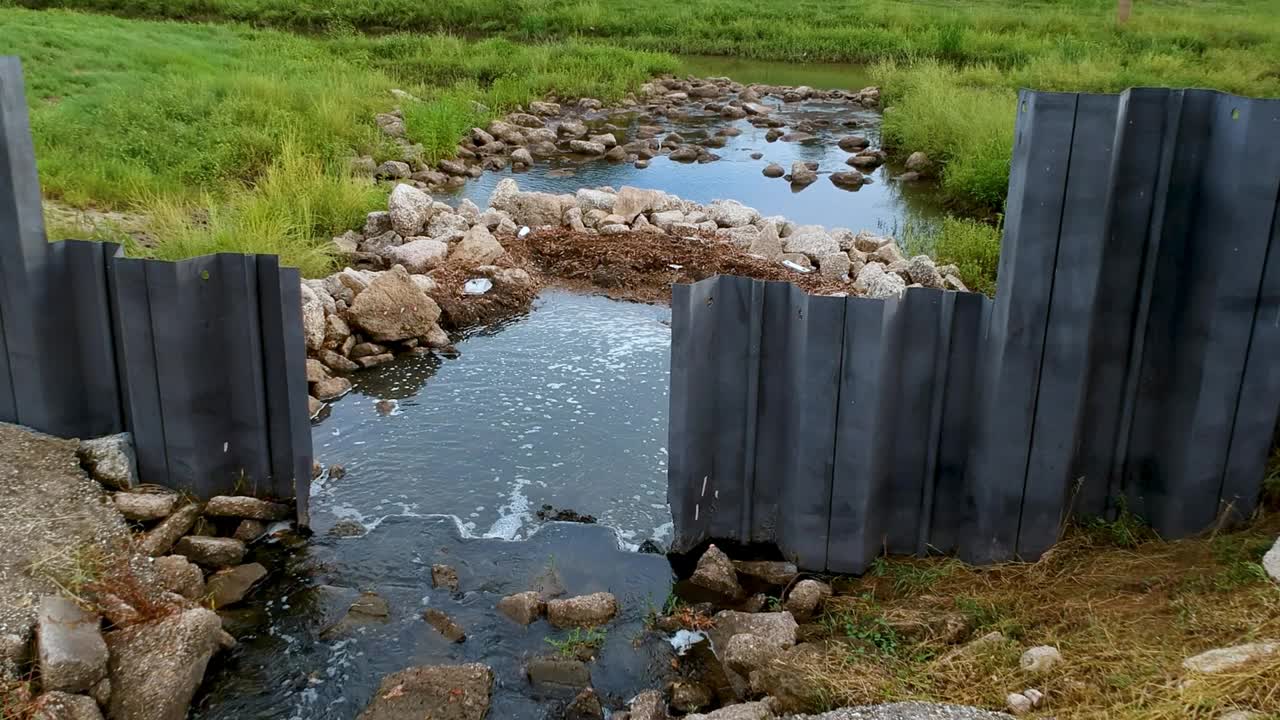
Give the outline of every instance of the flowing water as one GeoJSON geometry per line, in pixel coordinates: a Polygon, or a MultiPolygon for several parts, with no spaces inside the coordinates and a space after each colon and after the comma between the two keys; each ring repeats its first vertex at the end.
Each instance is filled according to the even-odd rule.
{"type": "MultiPolygon", "coordinates": [[[[644,631],[644,617],[662,605],[672,586],[666,558],[632,551],[647,539],[663,540],[671,532],[666,486],[670,309],[548,290],[527,315],[472,332],[457,340],[458,357],[410,356],[351,377],[356,387],[312,427],[315,455],[324,465],[342,464],[345,477],[320,477],[311,493],[314,536],[255,546],[251,557],[275,569],[265,586],[224,617],[240,638],[239,648],[215,661],[194,713],[205,720],[352,718],[370,701],[383,675],[414,665],[479,661],[492,666],[497,677],[490,717],[519,720],[549,718],[565,696],[531,687],[522,670],[528,658],[554,651],[549,642],[566,637],[543,622],[520,628],[495,612],[498,598],[540,586],[551,576],[571,595],[609,590],[623,607],[590,667],[592,686],[616,709],[637,691],[664,685],[672,651],[665,638],[644,631]],[[465,643],[449,643],[422,619],[426,608],[444,610],[469,633],[465,643]],[[343,621],[348,606],[364,591],[376,592],[387,603],[387,616],[343,621]],[[536,514],[545,505],[595,515],[601,524],[542,523],[536,514]],[[454,565],[461,579],[458,593],[431,586],[431,565],[454,565]]],[[[771,100],[789,122],[823,120],[812,143],[765,142],[763,129],[713,116],[668,121],[668,127],[693,140],[732,126],[742,133],[729,139],[718,162],[690,166],[655,157],[650,168],[564,158],[518,175],[521,188],[560,192],[603,185],[657,188],[701,202],[727,197],[800,223],[873,229],[932,222],[938,211],[926,186],[899,186],[884,168],[872,174],[875,183],[850,193],[824,179],[798,192],[760,173],[766,162],[818,161],[824,173],[847,168],[835,141],[843,134],[862,133],[878,146],[879,114],[821,100],[785,105],[771,100]]],[[[856,68],[689,58],[690,73],[731,76],[740,81],[855,89],[870,83],[856,68]]],[[[507,171],[486,174],[458,191],[482,204],[507,171]]]]}

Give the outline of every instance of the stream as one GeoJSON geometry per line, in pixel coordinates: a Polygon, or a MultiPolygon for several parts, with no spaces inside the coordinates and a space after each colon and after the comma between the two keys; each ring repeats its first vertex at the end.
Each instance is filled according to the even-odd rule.
{"type": "MultiPolygon", "coordinates": [[[[645,617],[661,608],[671,590],[672,571],[664,555],[635,552],[650,539],[660,543],[672,533],[666,494],[670,309],[547,289],[527,314],[456,337],[457,357],[411,356],[351,376],[355,388],[312,426],[315,457],[326,466],[343,465],[343,477],[320,476],[312,488],[312,535],[256,544],[248,559],[275,569],[266,583],[243,604],[222,614],[241,644],[213,665],[192,715],[203,720],[355,718],[368,703],[384,675],[415,665],[483,661],[496,675],[490,718],[528,720],[557,717],[557,706],[572,697],[529,685],[524,668],[529,659],[551,653],[566,634],[541,622],[519,627],[495,611],[501,597],[541,586],[550,578],[571,596],[607,589],[622,607],[590,666],[591,682],[608,707],[619,708],[637,692],[666,684],[673,652],[666,637],[646,630],[645,617]],[[422,619],[427,608],[443,610],[468,632],[466,641],[452,644],[422,619]],[[598,524],[545,522],[537,515],[545,506],[593,515],[598,524]],[[458,591],[433,587],[431,567],[442,562],[458,570],[458,591]],[[372,616],[346,613],[363,592],[377,594],[372,616]]],[[[890,166],[870,173],[874,183],[849,192],[825,178],[799,191],[760,172],[768,162],[818,161],[823,173],[847,168],[835,141],[845,134],[862,134],[879,146],[879,112],[818,100],[787,104],[769,97],[777,115],[791,122],[820,120],[815,143],[766,142],[764,129],[714,116],[661,119],[666,128],[694,140],[734,127],[716,163],[682,164],[657,156],[649,168],[562,156],[516,176],[522,189],[561,193],[605,185],[656,188],[703,203],[726,197],[798,223],[887,231],[936,221],[941,215],[928,184],[899,185],[890,166]]],[[[862,69],[849,66],[802,66],[718,58],[686,58],[689,73],[754,82],[855,89],[871,83],[862,69]]],[[[467,183],[445,202],[471,198],[481,207],[509,168],[467,183]]]]}

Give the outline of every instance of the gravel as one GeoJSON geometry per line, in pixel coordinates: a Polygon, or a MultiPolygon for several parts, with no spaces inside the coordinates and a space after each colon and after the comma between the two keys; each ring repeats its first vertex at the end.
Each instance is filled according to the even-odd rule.
{"type": "Polygon", "coordinates": [[[974,707],[920,702],[902,702],[881,705],[846,708],[817,715],[800,715],[784,716],[783,720],[1012,720],[1012,716],[1003,713],[990,711],[974,707]]]}

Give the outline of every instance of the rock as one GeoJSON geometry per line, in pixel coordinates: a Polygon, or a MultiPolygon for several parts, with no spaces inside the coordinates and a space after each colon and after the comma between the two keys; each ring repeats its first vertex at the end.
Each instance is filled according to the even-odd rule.
{"type": "Polygon", "coordinates": [[[502,598],[497,604],[497,610],[516,623],[523,625],[529,625],[545,614],[546,610],[546,604],[537,592],[527,591],[502,598]]]}
{"type": "Polygon", "coordinates": [[[999,631],[993,631],[986,634],[950,651],[938,658],[937,663],[945,665],[955,660],[973,656],[1004,644],[1006,640],[1005,636],[999,631]]]}
{"type": "Polygon", "coordinates": [[[734,228],[749,225],[759,220],[760,216],[756,210],[733,200],[718,200],[707,206],[707,212],[709,219],[715,222],[720,228],[734,228]]]}
{"type": "Polygon", "coordinates": [[[944,287],[944,280],[930,257],[923,255],[917,255],[910,259],[907,270],[912,282],[918,283],[924,287],[940,289],[944,287]]]}
{"type": "Polygon", "coordinates": [[[1047,673],[1063,660],[1060,653],[1054,646],[1037,646],[1026,650],[1022,655],[1020,661],[1020,667],[1023,671],[1038,674],[1047,673]]]}
{"type": "Polygon", "coordinates": [[[560,225],[565,208],[573,202],[566,197],[542,192],[521,192],[513,179],[506,178],[499,182],[489,200],[491,208],[507,212],[516,223],[527,225],[531,227],[556,226],[560,225]]]}
{"type": "Polygon", "coordinates": [[[470,135],[472,142],[476,145],[483,145],[494,142],[495,139],[493,135],[482,129],[477,127],[472,127],[470,135]]]}
{"type": "Polygon", "coordinates": [[[463,176],[468,174],[468,169],[466,165],[460,162],[448,159],[439,161],[437,165],[440,170],[450,176],[463,176]]]}
{"type": "Polygon", "coordinates": [[[390,249],[388,259],[393,263],[403,265],[408,272],[415,275],[425,274],[443,264],[449,252],[449,246],[445,241],[423,237],[409,238],[405,244],[390,249]]]}
{"type": "Polygon", "coordinates": [[[743,676],[749,676],[752,671],[765,666],[781,655],[784,649],[760,637],[746,633],[740,633],[732,636],[718,653],[724,663],[733,671],[743,676]]]}
{"type": "Polygon", "coordinates": [[[598,696],[592,688],[584,688],[567,707],[563,716],[565,720],[604,720],[604,711],[598,696]]]}
{"type": "Polygon", "coordinates": [[[31,720],[102,720],[103,717],[96,701],[92,697],[67,693],[58,691],[44,693],[36,698],[32,705],[35,709],[33,714],[29,716],[31,720]]]}
{"type": "Polygon", "coordinates": [[[871,251],[868,257],[868,261],[881,263],[888,265],[905,260],[901,252],[896,243],[891,241],[883,244],[871,251]]]}
{"type": "Polygon", "coordinates": [[[781,140],[784,142],[792,142],[806,144],[814,143],[818,138],[814,134],[804,131],[795,130],[782,135],[781,140]]]}
{"type": "MultiPolygon", "coordinates": [[[[1262,566],[1269,577],[1275,582],[1280,583],[1280,538],[1278,538],[1270,550],[1264,556],[1262,560],[1262,566]]],[[[948,283],[952,278],[948,277],[948,283]]],[[[964,289],[962,287],[955,289],[964,289]]]]}
{"type": "Polygon", "coordinates": [[[760,237],[761,233],[760,229],[752,224],[738,227],[718,230],[718,234],[724,237],[740,248],[745,249],[749,249],[754,242],[760,237]]]}
{"type": "Polygon", "coordinates": [[[561,106],[557,103],[538,101],[533,101],[528,104],[530,112],[545,116],[556,115],[560,114],[561,110],[561,106]]]}
{"type": "Polygon", "coordinates": [[[693,714],[684,716],[683,720],[772,720],[774,716],[767,701],[758,701],[732,705],[719,709],[707,714],[693,714]]]}
{"type": "Polygon", "coordinates": [[[207,591],[210,606],[216,610],[239,602],[244,599],[253,587],[267,575],[265,567],[258,563],[250,563],[220,571],[209,577],[207,584],[207,591]]]}
{"type": "Polygon", "coordinates": [[[1006,706],[1010,713],[1016,716],[1021,716],[1029,713],[1033,710],[1034,705],[1031,699],[1020,693],[1008,693],[1006,700],[1006,706]]]}
{"type": "Polygon", "coordinates": [[[325,335],[325,309],[323,303],[313,289],[304,284],[300,288],[302,300],[302,316],[304,340],[307,350],[311,352],[317,351],[322,347],[325,335]]]}
{"type": "Polygon", "coordinates": [[[465,642],[466,634],[462,627],[447,614],[438,609],[429,608],[423,612],[424,620],[445,638],[453,643],[465,642]]]}
{"type": "Polygon", "coordinates": [[[748,253],[758,256],[770,261],[778,260],[783,252],[781,240],[779,239],[776,227],[772,222],[768,222],[758,236],[753,239],[747,249],[748,253]]]}
{"type": "Polygon", "coordinates": [[[219,649],[223,633],[219,616],[207,608],[193,608],[176,615],[111,633],[106,637],[110,653],[110,677],[112,692],[107,715],[113,719],[180,720],[186,718],[190,702],[202,680],[208,660],[219,649]]]}
{"type": "Polygon", "coordinates": [[[382,163],[377,167],[374,174],[376,178],[393,180],[406,179],[411,175],[412,171],[409,165],[406,162],[389,160],[382,163]]]}
{"type": "Polygon", "coordinates": [[[518,148],[512,152],[510,158],[513,165],[529,167],[534,164],[532,153],[527,148],[518,148]]]}
{"type": "Polygon", "coordinates": [[[1218,720],[1265,720],[1265,716],[1259,713],[1243,710],[1233,710],[1223,715],[1219,716],[1218,720]]]}
{"type": "Polygon", "coordinates": [[[855,189],[860,187],[867,181],[862,173],[854,169],[849,171],[843,171],[833,172],[830,176],[831,181],[835,184],[842,187],[855,189]]]}
{"type": "Polygon", "coordinates": [[[632,699],[629,705],[632,720],[669,720],[665,701],[661,692],[656,690],[649,690],[640,693],[632,699]]]}
{"type": "Polygon", "coordinates": [[[1042,705],[1044,698],[1044,694],[1036,688],[1028,688],[1021,693],[1032,702],[1033,708],[1038,708],[1042,705]]]}
{"type": "Polygon", "coordinates": [[[496,260],[506,254],[505,248],[497,241],[489,230],[481,225],[476,225],[455,245],[450,253],[449,260],[456,262],[471,265],[483,265],[496,260]]]}
{"type": "Polygon", "coordinates": [[[1199,673],[1212,674],[1232,671],[1280,652],[1280,642],[1272,641],[1263,641],[1206,651],[1183,661],[1182,665],[1185,670],[1199,673]]]}
{"type": "Polygon", "coordinates": [[[431,215],[433,201],[430,195],[408,184],[399,184],[391,192],[388,201],[388,212],[392,230],[404,237],[417,236],[431,215]]]}
{"type": "Polygon", "coordinates": [[[532,684],[536,686],[547,686],[578,689],[588,687],[591,682],[588,666],[579,660],[555,656],[553,657],[539,657],[528,660],[526,672],[532,684]]]}
{"type": "Polygon", "coordinates": [[[917,151],[910,154],[905,162],[904,166],[906,170],[921,173],[928,169],[930,162],[928,156],[923,152],[917,151]]]}
{"type": "Polygon", "coordinates": [[[796,584],[787,595],[785,609],[791,612],[796,618],[808,618],[813,616],[827,598],[831,597],[832,589],[828,584],[811,579],[805,579],[796,584]]]}
{"type": "Polygon", "coordinates": [[[789,178],[792,185],[807,185],[817,181],[817,172],[813,169],[803,162],[798,161],[793,163],[789,178]]]}
{"type": "Polygon", "coordinates": [[[782,245],[786,253],[801,253],[812,259],[816,259],[835,254],[839,252],[839,244],[823,227],[815,225],[803,225],[795,228],[782,245]]]}
{"type": "Polygon", "coordinates": [[[426,230],[426,235],[433,239],[446,242],[458,239],[470,229],[473,223],[464,215],[450,211],[445,211],[439,213],[432,218],[426,230]]]}
{"type": "Polygon", "coordinates": [[[972,627],[968,616],[958,612],[904,608],[897,608],[885,612],[883,616],[885,623],[904,639],[912,641],[931,640],[947,644],[954,644],[962,641],[970,634],[972,627]]]}
{"type": "Polygon", "coordinates": [[[607,150],[606,146],[602,143],[585,140],[574,139],[568,142],[570,151],[575,153],[594,156],[604,155],[607,150]]]}
{"type": "MultiPolygon", "coordinates": [[[[381,273],[369,284],[368,288],[359,294],[348,311],[348,320],[375,341],[400,341],[425,335],[441,316],[440,308],[414,284],[404,266],[395,266],[389,271],[381,273]]],[[[317,397],[322,400],[328,399],[318,393],[317,397]]]]}
{"type": "Polygon", "coordinates": [[[156,520],[167,517],[173,512],[179,497],[173,493],[148,493],[118,492],[113,495],[113,501],[116,508],[126,520],[141,522],[156,520]]]}
{"type": "Polygon", "coordinates": [[[697,160],[701,153],[698,147],[691,145],[685,145],[677,148],[670,153],[669,160],[680,162],[692,162],[697,160]]]}
{"type": "Polygon", "coordinates": [[[770,114],[772,112],[772,108],[766,105],[755,102],[744,102],[741,107],[749,115],[757,116],[770,114]]]}
{"type": "Polygon", "coordinates": [[[714,617],[715,625],[709,633],[714,648],[724,648],[734,635],[745,634],[757,636],[773,647],[784,649],[794,646],[796,639],[797,624],[790,612],[749,613],[728,610],[717,613],[714,617]]]}
{"type": "Polygon", "coordinates": [[[605,155],[606,159],[613,162],[623,162],[627,160],[628,156],[627,152],[621,146],[615,146],[607,151],[605,155]]]}
{"type": "Polygon", "coordinates": [[[92,478],[109,489],[118,490],[129,490],[138,484],[136,462],[131,433],[125,432],[80,442],[77,453],[80,460],[92,478]]]}
{"type": "Polygon", "coordinates": [[[199,567],[192,563],[185,557],[178,555],[169,555],[154,559],[153,566],[158,580],[162,588],[167,591],[175,593],[190,600],[196,600],[206,595],[206,585],[203,574],[199,567]]]}
{"type": "Polygon", "coordinates": [[[739,574],[752,577],[772,585],[783,586],[790,584],[798,573],[795,563],[779,561],[733,561],[734,567],[739,574]]]}
{"type": "MultiPolygon", "coordinates": [[[[319,401],[328,402],[340,398],[352,389],[352,384],[346,378],[336,377],[317,383],[313,385],[313,394],[319,401]]],[[[352,363],[354,369],[358,369],[358,364],[352,363]]]]}
{"type": "Polygon", "coordinates": [[[732,562],[725,553],[712,543],[699,559],[690,580],[693,585],[706,589],[732,599],[740,597],[744,594],[742,588],[737,579],[736,572],[732,562]]]}
{"type": "Polygon", "coordinates": [[[543,127],[545,123],[542,119],[531,114],[517,112],[507,116],[508,121],[520,127],[533,128],[539,128],[543,127]]]}
{"type": "Polygon", "coordinates": [[[823,256],[818,258],[818,263],[819,271],[821,275],[835,279],[844,279],[848,274],[851,266],[849,257],[846,253],[840,252],[823,256]]]}
{"type": "Polygon", "coordinates": [[[217,568],[237,565],[243,559],[246,549],[243,542],[230,538],[195,536],[187,536],[180,539],[174,547],[173,552],[186,557],[192,561],[206,567],[217,568]]]}
{"type": "Polygon", "coordinates": [[[776,128],[771,128],[766,134],[765,138],[767,142],[774,142],[781,138],[784,134],[780,129],[776,128]]]}
{"type": "Polygon", "coordinates": [[[764,168],[762,172],[765,177],[772,178],[779,178],[784,176],[785,172],[784,168],[776,163],[770,163],[764,168]]]}
{"type": "Polygon", "coordinates": [[[101,618],[82,609],[70,599],[60,596],[41,596],[37,611],[37,658],[42,687],[47,691],[61,691],[69,693],[84,692],[108,675],[108,649],[100,630],[101,618]]]}
{"type": "Polygon", "coordinates": [[[618,611],[617,599],[611,593],[599,592],[593,594],[565,599],[555,599],[547,602],[547,619],[554,627],[592,627],[604,624],[614,618],[618,611]]]}
{"type": "Polygon", "coordinates": [[[865,296],[873,298],[885,298],[899,295],[905,290],[906,284],[898,274],[890,272],[886,272],[883,265],[876,263],[868,263],[859,271],[855,281],[855,289],[861,291],[865,296]]]}
{"type": "Polygon", "coordinates": [[[577,207],[583,212],[594,210],[601,210],[612,214],[618,196],[615,193],[592,189],[583,188],[578,190],[576,194],[577,207]]]}
{"type": "Polygon", "coordinates": [[[330,374],[325,366],[318,360],[311,358],[307,358],[305,365],[306,371],[306,378],[308,383],[320,382],[329,378],[330,374]]]}
{"type": "Polygon", "coordinates": [[[451,592],[458,592],[459,586],[459,580],[457,572],[452,566],[442,564],[432,565],[431,575],[433,588],[443,588],[447,589],[451,592]]]}
{"type": "Polygon", "coordinates": [[[679,199],[661,191],[640,189],[628,186],[623,186],[618,193],[613,208],[612,213],[621,217],[627,223],[632,223],[639,214],[681,209],[679,199]]]}
{"type": "Polygon", "coordinates": [[[865,230],[856,234],[853,241],[854,249],[866,253],[873,253],[884,245],[894,243],[893,238],[885,236],[878,236],[872,235],[865,230]]]}
{"type": "Polygon", "coordinates": [[[570,137],[581,137],[586,135],[588,131],[586,125],[580,121],[570,119],[561,121],[556,129],[558,135],[570,137]]]}
{"type": "Polygon", "coordinates": [[[864,149],[870,145],[869,139],[861,136],[847,136],[838,140],[838,147],[845,152],[856,152],[864,149]]]}
{"type": "Polygon", "coordinates": [[[277,503],[246,496],[215,496],[207,502],[204,511],[205,516],[220,517],[245,518],[263,521],[277,521],[287,519],[292,513],[292,509],[289,505],[277,503]]]}
{"type": "MultiPolygon", "coordinates": [[[[692,713],[711,705],[714,699],[713,691],[703,683],[695,682],[675,681],[670,688],[671,706],[676,710],[683,713],[692,713]]],[[[665,718],[665,707],[663,716],[665,718]]]]}
{"type": "MultiPolygon", "coordinates": [[[[969,292],[969,290],[963,281],[958,277],[954,275],[945,275],[943,278],[943,285],[944,289],[961,292],[969,292]]],[[[1277,567],[1277,574],[1273,574],[1272,577],[1280,581],[1277,575],[1280,575],[1280,567],[1277,567]]],[[[1280,566],[1280,559],[1277,559],[1277,565],[1280,566]]]]}
{"type": "Polygon", "coordinates": [[[365,156],[352,157],[350,160],[349,169],[352,176],[359,177],[372,177],[377,170],[377,164],[372,157],[367,155],[365,156]]]}
{"type": "Polygon", "coordinates": [[[877,155],[864,155],[860,154],[847,158],[845,162],[849,165],[863,171],[872,170],[882,164],[881,158],[877,155]]]}
{"type": "Polygon", "coordinates": [[[199,505],[191,504],[180,508],[145,535],[138,543],[138,551],[145,555],[155,557],[168,553],[177,541],[190,530],[199,516],[201,510],[199,505]]]}
{"type": "Polygon", "coordinates": [[[483,720],[488,713],[494,676],[492,670],[486,665],[474,663],[462,665],[444,665],[412,667],[384,677],[372,701],[359,716],[359,720],[483,720]]]}
{"type": "Polygon", "coordinates": [[[360,522],[350,519],[344,519],[334,524],[330,529],[328,534],[334,537],[343,538],[360,537],[367,534],[367,529],[360,522]]]}

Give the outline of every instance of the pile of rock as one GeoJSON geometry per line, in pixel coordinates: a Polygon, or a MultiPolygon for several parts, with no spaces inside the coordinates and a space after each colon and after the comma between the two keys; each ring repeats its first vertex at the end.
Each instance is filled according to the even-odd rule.
{"type": "MultiPolygon", "coordinates": [[[[292,516],[292,507],[249,497],[223,496],[200,505],[177,493],[139,485],[130,437],[125,434],[81,442],[78,454],[95,479],[112,492],[99,495],[96,506],[133,531],[120,536],[125,541],[106,550],[66,548],[81,583],[70,587],[61,582],[63,593],[39,596],[34,632],[6,636],[0,666],[0,690],[7,707],[31,707],[50,720],[88,720],[105,716],[114,720],[183,719],[213,654],[236,645],[216,611],[241,601],[268,572],[258,563],[242,564],[249,543],[269,533],[269,524],[292,516]],[[38,681],[17,681],[22,676],[36,676],[38,681]]],[[[60,555],[47,563],[63,562],[60,555]]]]}
{"type": "MultiPolygon", "coordinates": [[[[377,164],[370,155],[353,159],[353,171],[382,180],[403,181],[424,189],[457,187],[487,171],[528,169],[539,159],[562,156],[632,163],[639,168],[647,167],[651,159],[663,154],[676,162],[707,163],[721,159],[711,150],[725,146],[725,138],[739,131],[730,126],[699,140],[689,140],[656,124],[663,118],[717,117],[729,121],[745,120],[754,126],[771,128],[768,141],[814,142],[818,121],[802,121],[785,133],[786,122],[774,116],[775,104],[817,100],[876,108],[880,101],[879,89],[873,86],[856,91],[818,90],[806,86],[744,85],[726,78],[662,77],[649,82],[610,108],[592,97],[568,102],[531,102],[529,107],[470,130],[459,143],[453,157],[430,164],[424,161],[424,148],[408,140],[402,109],[376,115],[375,122],[400,147],[400,158],[377,164]],[[774,98],[773,104],[762,101],[767,97],[774,98]]],[[[852,190],[869,181],[861,172],[884,163],[884,152],[866,150],[867,140],[855,137],[840,141],[841,148],[858,153],[847,161],[855,169],[833,172],[830,179],[837,185],[852,190]],[[854,149],[845,146],[856,139],[862,144],[854,149]]],[[[816,167],[787,175],[800,187],[817,179],[816,167]]]]}

